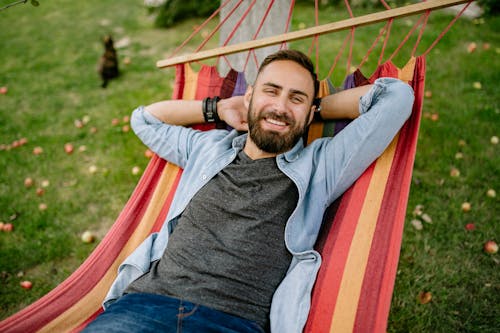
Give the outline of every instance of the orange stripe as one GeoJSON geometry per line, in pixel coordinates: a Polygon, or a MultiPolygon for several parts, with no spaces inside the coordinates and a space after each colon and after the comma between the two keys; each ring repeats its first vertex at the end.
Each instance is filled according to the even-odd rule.
{"type": "Polygon", "coordinates": [[[97,311],[101,305],[101,303],[110,287],[116,277],[118,267],[143,240],[150,234],[151,229],[167,198],[172,187],[175,188],[175,182],[177,178],[178,167],[172,164],[167,164],[162,173],[151,200],[143,217],[132,235],[106,273],[90,292],[83,296],[80,300],[67,310],[42,328],[39,332],[55,332],[66,331],[78,326],[97,311]]]}
{"type": "Polygon", "coordinates": [[[342,197],[340,205],[336,213],[333,221],[326,221],[323,223],[333,223],[324,246],[321,250],[321,254],[324,259],[315,283],[312,300],[312,307],[306,331],[313,333],[326,331],[329,327],[337,300],[341,282],[349,251],[350,246],[362,208],[362,204],[364,201],[373,171],[373,165],[371,165],[358,180],[342,197]]]}
{"type": "Polygon", "coordinates": [[[182,99],[185,100],[193,100],[195,99],[198,76],[198,73],[194,71],[188,63],[186,63],[185,66],[185,84],[182,99]]]}
{"type": "Polygon", "coordinates": [[[377,217],[380,210],[385,188],[391,167],[397,142],[397,136],[389,146],[376,163],[356,230],[352,241],[339,292],[330,328],[330,332],[352,332],[353,330],[362,284],[376,224],[377,217]]]}

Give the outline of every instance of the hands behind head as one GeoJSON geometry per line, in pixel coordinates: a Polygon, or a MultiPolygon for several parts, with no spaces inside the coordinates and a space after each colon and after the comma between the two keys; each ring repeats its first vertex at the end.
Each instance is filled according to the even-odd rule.
{"type": "Polygon", "coordinates": [[[217,104],[217,111],[220,119],[226,122],[230,126],[234,128],[239,131],[248,131],[248,127],[247,118],[248,110],[245,105],[243,96],[234,96],[229,98],[220,100],[217,104]]]}

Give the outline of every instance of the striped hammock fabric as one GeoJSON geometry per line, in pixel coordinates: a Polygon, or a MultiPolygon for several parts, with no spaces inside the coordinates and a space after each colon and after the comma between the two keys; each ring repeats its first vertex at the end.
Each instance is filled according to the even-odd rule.
{"type": "MultiPolygon", "coordinates": [[[[405,67],[400,69],[390,62],[383,63],[368,79],[358,72],[346,82],[345,88],[373,81],[382,76],[396,77],[408,82],[413,88],[416,96],[412,115],[398,135],[380,158],[372,164],[353,186],[329,208],[325,215],[324,225],[316,246],[324,259],[312,294],[312,306],[305,331],[317,333],[324,332],[385,332],[396,272],[415,153],[424,87],[425,56],[411,59],[405,67]]],[[[128,201],[109,232],[84,263],[67,279],[44,297],[0,323],[0,332],[78,332],[90,321],[101,312],[101,303],[116,275],[119,264],[151,233],[159,230],[165,219],[182,173],[180,168],[154,156],[148,166],[128,201]]],[[[244,93],[246,86],[244,75],[233,70],[222,78],[214,67],[204,66],[196,73],[188,64],[176,65],[176,78],[173,99],[198,99],[217,95],[225,97],[244,93]]],[[[319,136],[332,136],[347,124],[340,122],[312,123],[308,133],[308,142],[319,136]]],[[[322,81],[322,93],[327,94],[331,92],[327,81],[322,81]]],[[[199,129],[208,129],[212,126],[200,125],[199,129]]]]}

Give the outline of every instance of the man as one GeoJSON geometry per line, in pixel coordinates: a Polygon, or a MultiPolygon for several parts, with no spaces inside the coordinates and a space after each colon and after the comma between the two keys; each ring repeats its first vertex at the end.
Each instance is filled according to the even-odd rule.
{"type": "Polygon", "coordinates": [[[243,96],[223,100],[211,99],[200,101],[165,101],[136,109],[132,116],[132,127],[140,139],[161,157],[182,167],[184,171],[164,226],[160,232],[151,236],[125,261],[105,301],[106,310],[88,328],[89,332],[265,332],[301,332],[306,321],[310,304],[310,295],[322,258],[313,248],[321,225],[324,210],[349,187],[384,150],[411,113],[413,94],[409,86],[395,79],[385,78],[377,80],[374,85],[351,89],[323,98],[318,108],[316,101],[318,85],[312,62],[298,51],[280,51],[264,59],[254,84],[243,96]],[[304,147],[301,137],[316,112],[323,118],[357,118],[334,138],[321,138],[304,147]],[[236,129],[232,131],[220,130],[201,132],[177,125],[188,125],[219,118],[236,129]]]}

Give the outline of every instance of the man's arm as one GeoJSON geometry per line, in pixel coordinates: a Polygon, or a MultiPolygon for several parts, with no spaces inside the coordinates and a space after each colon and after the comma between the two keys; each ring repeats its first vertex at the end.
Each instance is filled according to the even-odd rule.
{"type": "Polygon", "coordinates": [[[320,114],[323,119],[356,119],[359,115],[359,99],[368,92],[373,85],[366,85],[360,87],[344,90],[340,92],[332,94],[322,98],[320,106],[321,106],[320,114]]]}
{"type": "MultiPolygon", "coordinates": [[[[161,121],[168,124],[173,125],[188,126],[205,122],[202,109],[202,101],[198,100],[166,100],[149,105],[145,107],[145,111],[149,113],[161,121]]],[[[217,103],[218,117],[229,125],[239,130],[247,130],[247,110],[244,105],[243,100],[243,96],[236,96],[221,100],[217,103]]]]}

